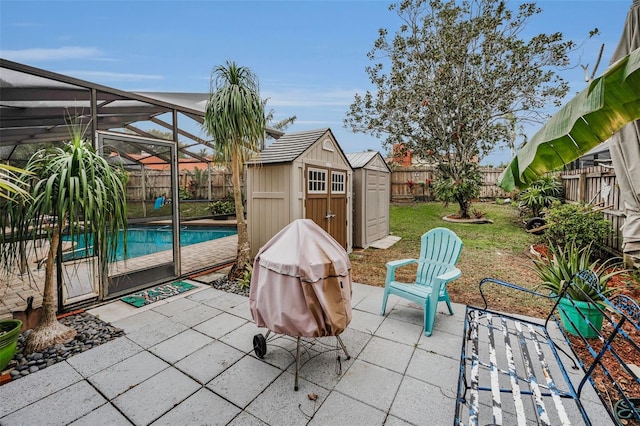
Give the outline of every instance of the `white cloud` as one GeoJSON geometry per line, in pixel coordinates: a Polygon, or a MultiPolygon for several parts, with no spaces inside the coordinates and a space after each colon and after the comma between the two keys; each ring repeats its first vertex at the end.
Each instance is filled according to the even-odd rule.
{"type": "Polygon", "coordinates": [[[300,88],[283,88],[282,90],[270,91],[261,91],[261,96],[269,99],[266,107],[316,107],[339,106],[350,105],[353,101],[356,90],[352,89],[300,88]]]}
{"type": "Polygon", "coordinates": [[[67,46],[68,47],[50,48],[34,48],[18,50],[5,50],[1,51],[1,56],[7,59],[19,62],[32,62],[58,60],[80,59],[95,58],[99,57],[101,54],[100,49],[88,47],[67,46]]]}
{"type": "Polygon", "coordinates": [[[99,71],[70,70],[64,71],[60,73],[87,80],[104,82],[108,81],[112,82],[114,81],[127,82],[156,80],[163,80],[165,76],[153,74],[143,74],[123,73],[99,71]]]}

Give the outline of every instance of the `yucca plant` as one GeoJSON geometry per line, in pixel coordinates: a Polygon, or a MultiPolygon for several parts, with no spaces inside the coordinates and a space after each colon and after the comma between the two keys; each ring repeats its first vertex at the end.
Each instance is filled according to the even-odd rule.
{"type": "Polygon", "coordinates": [[[54,282],[56,260],[59,268],[62,260],[58,257],[60,242],[64,232],[68,232],[71,241],[83,240],[93,247],[93,255],[99,257],[102,273],[106,275],[107,261],[115,256],[119,230],[126,229],[127,224],[125,183],[126,175],[123,169],[114,168],[83,139],[84,131],[78,124],[69,123],[70,141],[62,147],[43,149],[33,154],[20,177],[20,186],[26,189],[31,197],[26,203],[17,201],[15,196],[0,206],[0,224],[7,227],[10,237],[3,240],[0,264],[6,272],[14,268],[16,258],[23,257],[25,247],[34,247],[37,240],[45,234],[49,241],[49,250],[46,258],[42,316],[39,324],[30,334],[25,345],[25,353],[30,353],[70,339],[76,334],[74,330],[59,323],[56,318],[57,307],[54,282]],[[54,217],[52,225],[45,219],[54,217]],[[34,244],[24,244],[31,240],[34,244]]]}
{"type": "Polygon", "coordinates": [[[608,287],[608,282],[613,276],[626,272],[622,269],[616,268],[622,264],[621,258],[610,258],[604,261],[598,259],[592,260],[593,253],[591,244],[581,248],[572,243],[562,246],[550,245],[549,249],[551,254],[550,258],[544,258],[534,259],[534,269],[542,282],[539,287],[547,290],[553,295],[559,295],[567,282],[573,280],[574,284],[568,288],[566,295],[574,300],[588,302],[601,300],[601,296],[608,297],[617,289],[608,287]],[[591,270],[597,275],[599,283],[595,288],[575,275],[582,270],[591,270]]]}
{"type": "Polygon", "coordinates": [[[264,135],[266,122],[263,102],[259,95],[259,85],[257,76],[248,68],[239,66],[234,62],[227,62],[226,64],[215,67],[211,77],[211,92],[206,107],[203,128],[212,139],[217,153],[231,164],[234,200],[237,224],[237,234],[238,240],[236,261],[229,274],[229,278],[233,280],[240,279],[246,267],[250,262],[250,245],[242,200],[241,183],[243,163],[253,154],[257,152],[264,135]]]}

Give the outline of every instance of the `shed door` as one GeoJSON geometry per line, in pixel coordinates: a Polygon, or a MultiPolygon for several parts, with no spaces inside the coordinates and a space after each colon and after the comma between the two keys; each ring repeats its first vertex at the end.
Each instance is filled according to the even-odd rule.
{"type": "Polygon", "coordinates": [[[366,237],[365,239],[367,244],[387,236],[389,229],[389,175],[380,171],[370,170],[365,170],[366,194],[366,206],[365,210],[366,230],[366,237]]]}
{"type": "Polygon", "coordinates": [[[308,166],[306,170],[306,196],[305,203],[306,209],[306,214],[305,218],[311,219],[321,227],[346,249],[347,245],[347,199],[346,195],[347,181],[346,183],[347,175],[345,171],[335,170],[317,167],[312,167],[308,166]]]}

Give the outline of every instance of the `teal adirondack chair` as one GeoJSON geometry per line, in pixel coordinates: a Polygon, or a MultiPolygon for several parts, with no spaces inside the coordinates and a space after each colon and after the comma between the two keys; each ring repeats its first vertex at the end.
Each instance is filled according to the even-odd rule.
{"type": "Polygon", "coordinates": [[[459,237],[452,231],[446,228],[435,228],[425,233],[421,238],[421,247],[419,259],[405,259],[388,262],[386,266],[387,270],[381,315],[385,315],[387,300],[389,295],[393,294],[419,304],[424,310],[424,332],[426,336],[431,336],[437,310],[437,303],[444,300],[447,304],[449,312],[453,316],[453,311],[446,287],[448,282],[460,277],[462,273],[456,266],[459,259],[463,244],[459,237]],[[395,281],[395,270],[399,267],[417,262],[418,266],[415,283],[408,284],[395,281]]]}

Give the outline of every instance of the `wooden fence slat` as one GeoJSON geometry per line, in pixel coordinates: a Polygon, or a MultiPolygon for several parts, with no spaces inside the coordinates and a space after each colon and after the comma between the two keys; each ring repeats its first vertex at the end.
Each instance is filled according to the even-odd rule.
{"type": "MultiPolygon", "coordinates": [[[[594,166],[583,169],[569,170],[555,173],[562,181],[565,194],[565,200],[569,202],[580,202],[597,204],[603,206],[614,205],[612,207],[603,211],[605,218],[610,221],[614,232],[606,239],[605,245],[614,252],[621,253],[622,237],[620,229],[625,219],[623,203],[617,183],[615,172],[611,169],[600,166],[594,166]],[[611,189],[606,197],[602,197],[603,183],[611,189]]],[[[425,182],[432,182],[435,176],[433,167],[427,166],[415,166],[413,167],[399,167],[392,170],[391,177],[391,197],[392,201],[420,199],[427,201],[433,200],[431,188],[425,182]],[[410,179],[414,184],[412,189],[408,183],[410,179]]],[[[480,199],[489,199],[513,197],[514,193],[506,193],[497,186],[497,180],[503,169],[499,168],[481,167],[482,181],[480,199]]]]}
{"type": "MultiPolygon", "coordinates": [[[[163,171],[145,170],[145,200],[152,200],[163,194],[167,195],[171,193],[171,176],[169,171],[163,171]]],[[[211,191],[212,199],[219,199],[232,196],[232,187],[230,184],[231,174],[220,170],[213,170],[211,178],[211,191]]],[[[142,177],[140,172],[134,171],[129,172],[127,187],[127,197],[129,200],[142,201],[142,177]]],[[[184,188],[188,189],[189,184],[193,179],[188,173],[182,172],[179,178],[179,185],[184,188]]],[[[205,184],[198,187],[197,194],[199,199],[206,199],[208,194],[207,187],[207,181],[205,184]]]]}
{"type": "Polygon", "coordinates": [[[625,219],[623,203],[617,183],[615,172],[611,169],[598,166],[593,166],[587,168],[564,171],[558,174],[563,183],[565,200],[570,202],[589,203],[594,205],[613,206],[602,211],[605,217],[612,225],[613,232],[604,243],[606,247],[618,253],[622,253],[622,235],[620,229],[625,219]],[[602,190],[608,187],[610,190],[602,190]]]}
{"type": "MultiPolygon", "coordinates": [[[[404,199],[412,197],[420,198],[424,197],[426,202],[433,199],[433,195],[429,183],[434,181],[435,175],[433,167],[425,166],[418,166],[414,167],[400,167],[392,170],[391,177],[391,196],[392,200],[404,199]],[[414,182],[413,188],[408,184],[408,180],[414,182]]],[[[482,181],[479,199],[485,199],[504,198],[512,196],[497,186],[498,177],[503,170],[502,168],[481,167],[482,181]]]]}

